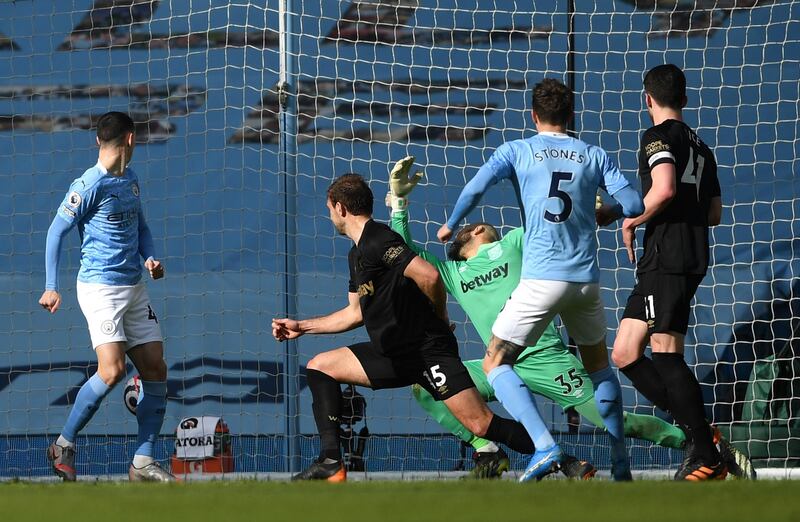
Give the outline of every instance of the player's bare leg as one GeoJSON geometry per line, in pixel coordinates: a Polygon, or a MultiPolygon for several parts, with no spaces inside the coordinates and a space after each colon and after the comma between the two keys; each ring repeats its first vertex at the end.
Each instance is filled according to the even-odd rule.
{"type": "Polygon", "coordinates": [[[163,354],[163,343],[159,341],[152,341],[137,346],[128,351],[128,356],[138,370],[142,386],[142,397],[137,406],[137,419],[138,425],[137,448],[129,469],[129,480],[134,481],[171,482],[177,480],[174,476],[162,468],[154,459],[153,454],[154,444],[162,426],[166,407],[167,385],[167,370],[163,354]]]}
{"type": "Polygon", "coordinates": [[[97,375],[108,385],[113,387],[124,378],[126,369],[125,351],[127,348],[126,342],[113,342],[98,346],[95,350],[98,361],[98,366],[97,375]]]}
{"type": "Polygon", "coordinates": [[[579,345],[578,347],[583,365],[589,373],[602,370],[609,367],[609,362],[607,348],[605,338],[603,340],[595,344],[587,345],[579,345]]]}
{"type": "Polygon", "coordinates": [[[47,456],[55,473],[65,481],[75,481],[77,477],[75,465],[75,442],[77,435],[94,415],[103,399],[110,391],[123,377],[125,373],[125,352],[126,344],[122,342],[103,343],[95,348],[98,361],[98,370],[82,385],[62,432],[56,441],[47,448],[47,456]]]}
{"type": "Polygon", "coordinates": [[[612,360],[622,373],[626,375],[640,393],[657,407],[666,413],[670,410],[667,392],[661,377],[652,360],[643,354],[649,338],[648,326],[646,322],[631,318],[623,318],[620,323],[612,353],[612,360]]]}
{"type": "Polygon", "coordinates": [[[683,355],[684,351],[684,336],[675,332],[670,332],[666,333],[653,333],[650,337],[650,342],[653,353],[667,353],[683,355]]]}
{"type": "Polygon", "coordinates": [[[351,349],[347,347],[342,347],[336,349],[320,353],[312,358],[307,365],[307,369],[311,369],[325,373],[340,383],[357,385],[371,388],[371,384],[365,371],[360,362],[351,349]]]}
{"type": "Polygon", "coordinates": [[[649,335],[647,323],[635,319],[627,318],[623,318],[620,322],[612,352],[612,360],[620,369],[631,364],[643,355],[648,341],[649,335]]]}
{"type": "Polygon", "coordinates": [[[493,414],[488,408],[475,387],[463,390],[443,401],[443,402],[455,417],[471,432],[480,437],[484,437],[489,430],[489,426],[492,420],[493,414]]]}

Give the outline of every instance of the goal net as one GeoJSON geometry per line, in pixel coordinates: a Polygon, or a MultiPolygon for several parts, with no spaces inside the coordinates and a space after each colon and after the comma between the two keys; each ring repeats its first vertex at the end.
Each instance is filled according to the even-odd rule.
{"type": "MultiPolygon", "coordinates": [[[[285,313],[287,280],[300,317],[322,315],[346,304],[348,241],[335,233],[325,207],[325,190],[335,176],[352,171],[366,175],[379,203],[384,198],[390,164],[410,153],[427,175],[410,200],[411,233],[422,246],[444,257],[434,233],[449,214],[460,190],[500,143],[532,134],[530,91],[545,76],[573,83],[576,93],[575,135],[608,151],[628,178],[635,181],[639,136],[650,124],[642,100],[642,73],[659,63],[672,62],[684,68],[688,82],[687,121],[715,151],[723,190],[723,221],[713,232],[713,266],[698,292],[687,340],[687,360],[701,382],[709,418],[761,467],[794,468],[800,459],[800,364],[797,357],[799,303],[797,296],[798,187],[800,51],[800,4],[789,0],[577,1],[572,16],[568,0],[458,0],[297,1],[293,40],[282,60],[296,60],[296,151],[288,149],[297,171],[282,172],[279,1],[213,1],[91,0],[68,2],[0,1],[0,176],[3,181],[0,276],[0,477],[48,475],[43,449],[59,433],[81,384],[95,371],[96,361],[74,292],[80,245],[73,231],[62,254],[62,310],[49,316],[36,304],[44,285],[44,244],[48,226],[71,181],[96,162],[93,125],[108,110],[128,111],[136,121],[138,146],[131,164],[140,177],[143,205],[168,277],[147,285],[165,337],[169,400],[158,457],[166,459],[173,450],[175,426],[185,416],[220,415],[231,429],[237,472],[288,472],[287,449],[296,447],[303,465],[316,455],[315,431],[303,366],[315,353],[366,339],[363,329],[336,336],[302,337],[297,344],[300,373],[287,366],[286,347],[271,338],[270,319],[285,313]],[[299,404],[297,446],[288,443],[294,434],[287,404],[299,404]]],[[[367,411],[345,427],[369,471],[446,471],[470,465],[470,453],[420,409],[407,389],[373,392],[359,387],[367,411]]],[[[136,421],[124,407],[118,385],[79,438],[78,474],[124,474],[135,443],[136,421]]],[[[616,226],[598,232],[609,345],[634,279],[616,226]]],[[[608,469],[608,447],[603,433],[539,396],[540,411],[567,450],[608,469]]],[[[512,187],[494,187],[470,218],[496,223],[504,232],[521,223],[512,187]]],[[[666,469],[680,462],[682,451],[636,439],[629,442],[635,469],[666,469]]],[[[483,355],[479,337],[454,302],[450,308],[465,359],[483,355]]],[[[626,411],[670,418],[655,409],[622,378],[626,411]]],[[[388,221],[389,211],[376,203],[375,218],[388,221]]]]}

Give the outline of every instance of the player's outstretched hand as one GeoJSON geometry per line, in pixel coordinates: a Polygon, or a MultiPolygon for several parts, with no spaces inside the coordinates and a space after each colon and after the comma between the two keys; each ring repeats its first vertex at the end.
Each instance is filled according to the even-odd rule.
{"type": "Polygon", "coordinates": [[[635,249],[635,233],[636,227],[632,218],[628,218],[623,221],[622,228],[622,236],[628,255],[629,260],[632,264],[636,262],[635,249]]]}
{"type": "Polygon", "coordinates": [[[296,338],[300,336],[304,333],[300,328],[299,321],[286,318],[282,319],[276,319],[278,318],[272,320],[272,333],[274,338],[279,342],[296,338]]]}
{"type": "Polygon", "coordinates": [[[61,297],[58,291],[52,290],[45,290],[40,298],[39,303],[43,308],[51,313],[55,313],[60,306],[61,302],[61,297]]]}
{"type": "Polygon", "coordinates": [[[165,273],[163,264],[159,261],[152,258],[148,258],[145,262],[144,265],[153,280],[163,278],[165,273]]]}
{"type": "Polygon", "coordinates": [[[449,240],[452,236],[452,232],[450,228],[445,224],[441,226],[441,227],[437,233],[437,237],[441,242],[445,242],[449,240]]]}
{"type": "Polygon", "coordinates": [[[415,160],[415,156],[407,156],[397,162],[390,172],[389,181],[391,194],[397,197],[405,197],[409,194],[424,175],[423,172],[419,171],[409,177],[409,172],[415,160]]]}

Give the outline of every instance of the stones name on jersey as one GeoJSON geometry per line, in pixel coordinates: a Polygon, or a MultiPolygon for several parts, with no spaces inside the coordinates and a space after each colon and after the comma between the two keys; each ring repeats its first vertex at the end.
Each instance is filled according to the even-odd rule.
{"type": "Polygon", "coordinates": [[[535,151],[533,155],[537,161],[542,162],[546,159],[562,159],[571,161],[582,165],[586,157],[575,150],[569,149],[569,150],[552,147],[550,148],[545,148],[535,151]]]}
{"type": "Polygon", "coordinates": [[[467,281],[461,281],[460,284],[462,292],[466,293],[477,288],[490,283],[495,280],[507,277],[509,270],[509,264],[507,262],[490,270],[483,274],[480,274],[471,280],[467,281]]]}

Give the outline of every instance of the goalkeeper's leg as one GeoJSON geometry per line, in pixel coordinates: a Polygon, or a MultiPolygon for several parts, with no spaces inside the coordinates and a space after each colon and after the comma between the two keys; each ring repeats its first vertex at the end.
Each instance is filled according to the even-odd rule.
{"type": "MultiPolygon", "coordinates": [[[[509,468],[510,461],[503,450],[490,441],[475,435],[463,426],[450,412],[442,402],[435,400],[425,389],[418,385],[412,387],[414,397],[422,408],[443,427],[463,441],[473,446],[475,450],[475,467],[472,472],[472,476],[476,478],[493,478],[498,477],[509,468]]],[[[482,368],[482,360],[471,360],[463,362],[483,400],[489,402],[497,400],[482,368]]],[[[562,472],[570,478],[588,479],[595,474],[595,468],[589,463],[567,455],[565,459],[566,466],[562,464],[562,472]]],[[[533,358],[526,358],[522,359],[530,364],[533,358]]],[[[526,367],[523,362],[522,370],[524,374],[526,367]]],[[[538,380],[534,383],[539,384],[542,380],[538,380]]],[[[575,360],[580,365],[579,361],[575,360]]]]}
{"type": "MultiPolygon", "coordinates": [[[[652,415],[646,415],[623,412],[624,436],[650,441],[663,447],[677,449],[684,449],[686,442],[686,435],[680,428],[652,415]]],[[[575,408],[588,422],[600,428],[606,428],[594,402],[590,401],[575,408]]]]}
{"type": "MultiPolygon", "coordinates": [[[[515,366],[515,370],[533,393],[548,397],[564,409],[573,407],[588,421],[598,427],[606,429],[594,399],[594,391],[588,374],[580,361],[563,347],[549,347],[522,357],[515,366]]],[[[665,447],[683,449],[686,439],[685,433],[679,428],[651,415],[640,415],[623,412],[623,424],[625,436],[648,440],[665,447]]]]}

